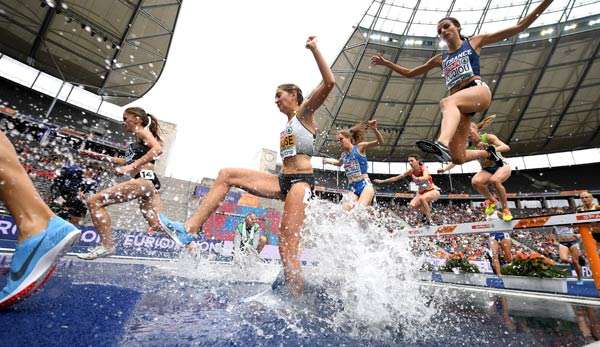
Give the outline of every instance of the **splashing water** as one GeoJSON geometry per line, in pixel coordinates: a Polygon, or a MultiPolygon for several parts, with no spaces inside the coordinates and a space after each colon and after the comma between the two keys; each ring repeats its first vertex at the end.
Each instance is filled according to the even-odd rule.
{"type": "MultiPolygon", "coordinates": [[[[249,282],[260,285],[256,289],[256,300],[245,300],[240,305],[257,305],[274,313],[287,324],[286,332],[293,331],[299,335],[307,334],[313,325],[324,327],[347,336],[378,340],[416,340],[423,336],[432,334],[429,322],[436,311],[431,295],[422,296],[417,272],[424,260],[411,254],[408,237],[401,232],[406,224],[394,215],[376,210],[357,207],[350,212],[343,210],[342,205],[316,199],[307,206],[301,244],[308,266],[303,267],[306,284],[304,296],[299,299],[272,293],[269,285],[280,270],[280,265],[264,263],[255,254],[235,255],[232,262],[217,262],[209,256],[201,253],[194,255],[184,251],[178,262],[172,263],[168,270],[188,278],[209,281],[213,287],[235,286],[241,282],[249,282]]],[[[253,324],[250,320],[243,324],[253,324]]],[[[230,308],[235,312],[239,308],[230,308]]]]}
{"type": "Polygon", "coordinates": [[[420,293],[418,279],[418,271],[423,261],[410,253],[409,240],[400,228],[407,225],[393,215],[376,210],[357,207],[350,212],[344,211],[340,205],[321,200],[313,200],[307,208],[302,237],[304,246],[311,249],[311,257],[317,264],[314,268],[305,270],[307,283],[316,283],[325,287],[329,298],[342,303],[343,309],[337,312],[331,321],[332,327],[343,329],[353,334],[375,338],[392,338],[399,335],[412,340],[425,331],[423,328],[436,311],[431,302],[420,293]]]}

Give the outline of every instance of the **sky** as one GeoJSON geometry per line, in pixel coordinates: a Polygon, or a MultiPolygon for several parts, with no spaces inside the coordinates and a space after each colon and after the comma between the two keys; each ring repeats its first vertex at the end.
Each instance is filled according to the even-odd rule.
{"type": "Polygon", "coordinates": [[[274,102],[275,86],[284,83],[295,83],[301,87],[306,95],[322,80],[311,53],[304,46],[309,35],[317,35],[318,46],[328,63],[332,64],[364,12],[369,7],[371,0],[318,0],[206,1],[189,0],[183,2],[166,66],[156,85],[142,98],[132,104],[141,106],[162,120],[177,124],[177,138],[170,155],[166,175],[182,179],[198,180],[204,177],[216,177],[219,169],[227,167],[254,167],[257,163],[257,156],[261,148],[278,150],[279,133],[286,122],[286,117],[279,112],[274,102]]]}

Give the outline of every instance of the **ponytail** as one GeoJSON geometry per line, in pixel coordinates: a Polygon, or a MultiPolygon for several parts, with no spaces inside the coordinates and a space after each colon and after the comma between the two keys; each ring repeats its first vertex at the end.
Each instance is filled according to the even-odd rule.
{"type": "Polygon", "coordinates": [[[355,125],[349,129],[349,130],[353,144],[357,144],[364,141],[365,133],[367,128],[367,124],[366,122],[362,122],[355,125]]]}
{"type": "Polygon", "coordinates": [[[147,116],[148,122],[146,126],[157,140],[162,143],[162,140],[159,134],[160,130],[160,126],[159,125],[158,120],[156,117],[149,113],[147,113],[147,116]]]}
{"type": "Polygon", "coordinates": [[[496,117],[496,114],[485,117],[483,120],[476,124],[478,130],[482,130],[488,127],[493,121],[496,117]]]}
{"type": "Polygon", "coordinates": [[[130,107],[125,110],[125,113],[131,114],[141,119],[142,121],[142,125],[151,132],[153,136],[158,140],[156,141],[163,142],[159,134],[160,130],[160,125],[159,127],[158,119],[149,113],[146,112],[143,108],[137,107],[130,107]]]}
{"type": "Polygon", "coordinates": [[[350,139],[352,144],[356,145],[364,140],[364,134],[366,130],[367,127],[365,122],[362,122],[355,125],[348,129],[344,129],[339,131],[340,134],[345,137],[350,139]]]}

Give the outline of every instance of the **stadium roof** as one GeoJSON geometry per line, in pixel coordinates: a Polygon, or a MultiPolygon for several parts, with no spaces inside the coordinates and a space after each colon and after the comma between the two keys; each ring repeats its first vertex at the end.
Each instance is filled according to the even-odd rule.
{"type": "MultiPolygon", "coordinates": [[[[337,86],[319,111],[317,122],[324,135],[317,141],[317,148],[322,155],[333,156],[340,152],[335,138],[336,130],[370,118],[378,120],[386,141],[385,145],[369,151],[369,160],[404,161],[408,154],[416,151],[415,140],[438,137],[441,118],[438,101],[447,95],[439,68],[432,70],[425,77],[405,78],[381,66],[372,66],[369,61],[373,55],[379,53],[403,66],[413,67],[421,64],[444,49],[444,44],[435,36],[437,21],[450,14],[461,21],[464,34],[469,36],[481,32],[491,32],[515,23],[540,2],[528,0],[479,0],[397,1],[374,1],[332,65],[336,78],[337,86]]],[[[487,113],[474,116],[477,121],[485,115],[496,114],[497,118],[487,131],[494,133],[511,145],[511,156],[596,147],[600,145],[600,0],[556,0],[532,26],[522,34],[482,49],[481,74],[493,92],[493,102],[487,113]]]]}
{"type": "Polygon", "coordinates": [[[164,67],[182,0],[97,0],[91,1],[61,0],[3,0],[0,4],[0,51],[16,59],[67,82],[80,85],[92,92],[102,96],[107,101],[120,105],[129,103],[143,96],[157,81],[164,67]]]}

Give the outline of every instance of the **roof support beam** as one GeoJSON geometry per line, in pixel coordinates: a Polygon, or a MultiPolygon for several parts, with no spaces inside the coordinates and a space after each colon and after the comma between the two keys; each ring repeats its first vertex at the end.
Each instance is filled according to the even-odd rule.
{"type": "Polygon", "coordinates": [[[538,76],[533,86],[526,102],[524,107],[523,106],[515,124],[507,140],[507,143],[510,144],[523,118],[538,87],[542,79],[550,61],[552,58],[557,47],[560,41],[562,32],[564,27],[564,21],[566,21],[575,2],[575,0],[570,0],[564,10],[562,15],[558,22],[559,28],[557,33],[556,38],[553,43],[550,51],[544,62],[543,67],[538,76]]]}
{"type": "MultiPolygon", "coordinates": [[[[46,34],[52,20],[54,16],[55,12],[54,8],[47,6],[46,15],[45,13],[44,19],[38,31],[27,58],[27,63],[32,66],[35,66],[35,64],[37,53],[42,44],[45,39],[46,34]]],[[[59,2],[56,6],[60,6],[59,2]]]]}
{"type": "MultiPolygon", "coordinates": [[[[142,5],[143,0],[139,0],[134,9],[133,10],[132,14],[129,19],[127,27],[124,31],[121,37],[120,43],[125,42],[128,34],[139,11],[142,5]]],[[[112,71],[108,70],[103,82],[98,90],[98,94],[102,94],[104,87],[109,79],[110,72],[112,71]]],[[[113,62],[118,56],[120,52],[120,49],[116,49],[110,62],[112,66],[113,62]]]]}
{"type": "Polygon", "coordinates": [[[588,61],[573,90],[568,100],[565,104],[559,115],[559,117],[551,132],[542,148],[547,147],[556,133],[560,125],[572,103],[573,102],[578,91],[586,77],[590,69],[593,64],[594,59],[599,52],[600,46],[600,41],[599,39],[591,56],[589,56],[593,59],[588,60],[588,61]]]}
{"type": "Polygon", "coordinates": [[[590,142],[593,142],[598,136],[599,134],[600,136],[600,126],[598,126],[593,135],[590,139],[590,142]]]}
{"type": "Polygon", "coordinates": [[[486,17],[490,7],[492,0],[488,0],[485,6],[481,16],[474,31],[474,35],[475,35],[479,34],[481,30],[486,17]]]}
{"type": "MultiPolygon", "coordinates": [[[[398,134],[390,151],[386,159],[387,162],[392,156],[396,149],[402,134],[406,128],[406,125],[409,119],[414,108],[415,103],[425,82],[427,75],[427,73],[420,77],[419,83],[415,91],[415,93],[410,103],[411,103],[407,111],[403,122],[399,129],[398,134]]],[[[446,13],[446,17],[450,15],[457,0],[453,0],[448,9],[446,13]]],[[[432,57],[437,54],[437,49],[432,52],[432,57]]]]}
{"type": "Polygon", "coordinates": [[[181,3],[180,1],[178,1],[171,3],[158,4],[150,5],[146,5],[142,7],[145,9],[152,9],[166,7],[178,5],[182,4],[181,3]]]}
{"type": "Polygon", "coordinates": [[[143,36],[132,38],[126,39],[127,42],[129,42],[141,40],[156,38],[166,36],[172,35],[174,33],[172,32],[167,32],[158,34],[143,36]]]}
{"type": "MultiPolygon", "coordinates": [[[[491,96],[492,94],[492,100],[494,100],[494,97],[498,89],[502,79],[504,77],[506,69],[510,61],[518,40],[518,34],[512,37],[510,46],[506,57],[498,75],[496,82],[493,86],[491,96]]],[[[528,0],[524,7],[519,17],[519,22],[525,16],[528,11],[530,6],[531,6],[532,0],[528,0]]],[[[488,109],[481,113],[480,121],[487,115],[488,109]]]]}
{"type": "MultiPolygon", "coordinates": [[[[383,85],[378,95],[373,108],[367,120],[372,120],[377,110],[377,109],[393,73],[392,69],[388,69],[385,78],[383,85]]],[[[401,36],[405,37],[410,29],[419,7],[421,0],[418,0],[412,12],[401,36]]],[[[402,46],[397,49],[392,61],[395,63],[399,60],[400,54],[406,43],[406,39],[404,38],[402,46]]]]}
{"type": "MultiPolygon", "coordinates": [[[[350,81],[346,87],[342,94],[341,99],[336,107],[334,112],[332,112],[334,116],[330,123],[329,130],[331,130],[331,128],[335,122],[347,95],[347,94],[351,87],[365,53],[368,46],[370,37],[376,24],[380,14],[387,0],[381,0],[380,4],[376,12],[375,17],[370,26],[367,32],[366,41],[365,41],[358,58],[357,63],[350,77],[350,81]]],[[[373,0],[371,5],[364,14],[362,18],[366,16],[370,8],[377,0],[373,0]]],[[[359,26],[357,25],[355,30],[359,32],[359,26]]],[[[319,146],[319,153],[322,147],[322,142],[319,146]]]]}

